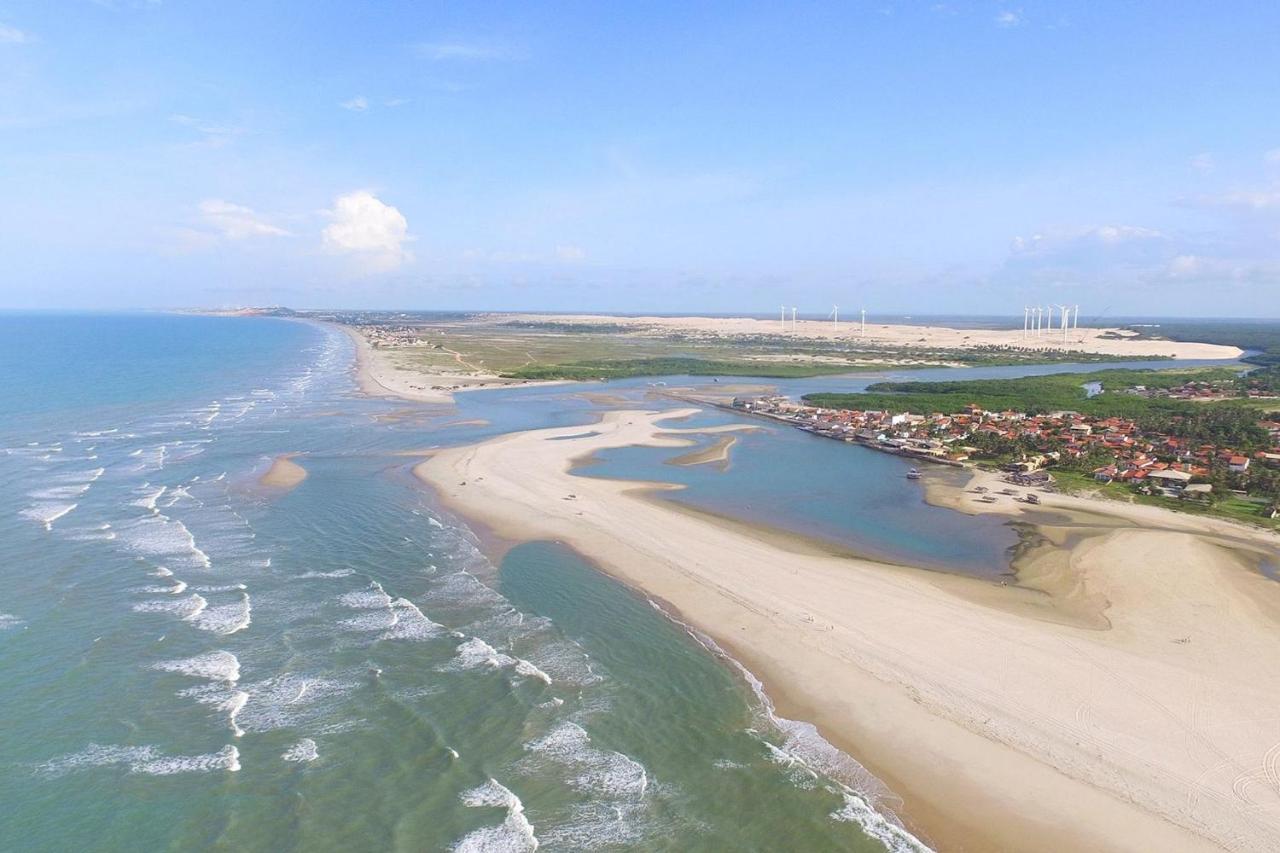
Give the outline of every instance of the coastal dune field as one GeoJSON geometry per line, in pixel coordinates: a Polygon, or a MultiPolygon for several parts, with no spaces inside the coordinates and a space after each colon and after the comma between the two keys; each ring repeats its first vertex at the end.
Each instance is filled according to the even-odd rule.
{"type": "MultiPolygon", "coordinates": [[[[473,446],[441,450],[414,469],[456,511],[509,540],[561,540],[712,638],[763,681],[781,714],[816,724],[823,736],[861,762],[894,793],[881,804],[897,813],[912,833],[945,850],[1274,850],[1280,821],[1280,586],[1257,571],[1258,552],[1275,549],[1275,536],[1229,525],[1200,529],[1196,520],[1156,526],[1063,503],[1032,517],[1042,541],[1018,557],[1019,582],[1006,585],[826,553],[814,544],[681,510],[651,495],[654,486],[577,476],[571,468],[598,451],[627,446],[690,446],[691,439],[664,423],[698,410],[612,411],[588,431],[579,426],[510,434],[473,446]]],[[[962,500],[941,491],[934,500],[962,500]]]]}
{"type": "Polygon", "coordinates": [[[1087,327],[1062,330],[1045,328],[1039,336],[1024,336],[1022,329],[967,329],[942,326],[868,323],[864,333],[857,321],[847,320],[839,324],[823,320],[799,320],[795,322],[747,317],[559,315],[487,315],[489,322],[535,321],[551,324],[588,327],[605,323],[637,332],[656,334],[710,335],[733,338],[767,335],[784,335],[799,339],[837,340],[893,347],[911,347],[965,350],[983,347],[1008,347],[1016,349],[1048,352],[1066,350],[1132,358],[1171,357],[1177,359],[1233,359],[1243,355],[1243,350],[1235,346],[1142,338],[1131,331],[1120,328],[1087,327]]]}

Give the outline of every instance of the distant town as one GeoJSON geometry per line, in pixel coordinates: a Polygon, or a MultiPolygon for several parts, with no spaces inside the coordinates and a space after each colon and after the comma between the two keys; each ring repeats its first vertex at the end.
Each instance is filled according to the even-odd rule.
{"type": "MultiPolygon", "coordinates": [[[[1129,484],[1137,494],[1210,502],[1227,495],[1252,496],[1267,502],[1259,514],[1275,519],[1280,484],[1280,420],[1259,420],[1256,426],[1267,435],[1265,448],[1248,450],[1152,431],[1127,416],[1098,417],[1065,410],[1039,414],[1011,411],[989,411],[973,403],[956,412],[924,414],[901,411],[827,408],[794,401],[785,396],[735,397],[730,408],[781,421],[821,436],[851,442],[911,458],[953,466],[984,460],[1024,476],[1019,479],[1048,481],[1048,473],[1090,476],[1095,482],[1129,484]]],[[[1228,392],[1210,383],[1191,383],[1183,387],[1153,391],[1137,385],[1128,392],[1139,395],[1154,393],[1192,399],[1220,399],[1228,392]]]]}

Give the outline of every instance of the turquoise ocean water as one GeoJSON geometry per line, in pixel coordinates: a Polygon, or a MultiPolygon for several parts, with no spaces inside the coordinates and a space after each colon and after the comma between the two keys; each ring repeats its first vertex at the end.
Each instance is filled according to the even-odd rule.
{"type": "MultiPolygon", "coordinates": [[[[493,566],[464,524],[441,511],[411,476],[405,450],[472,441],[513,429],[591,422],[599,410],[573,386],[464,394],[457,409],[361,399],[353,390],[350,342],[334,329],[283,320],[178,316],[0,315],[0,800],[0,849],[11,850],[756,850],[911,850],[923,846],[891,819],[892,795],[804,725],[776,718],[749,678],[703,640],[559,546],[528,542],[493,566]],[[310,476],[291,493],[272,493],[256,483],[276,454],[295,452],[310,476]]],[[[679,499],[746,518],[766,518],[875,556],[998,574],[1014,534],[1006,528],[927,508],[890,457],[776,430],[744,438],[727,470],[665,466],[671,452],[619,450],[583,474],[669,479],[690,485],[679,499]],[[776,497],[803,478],[811,492],[782,502],[776,497]]],[[[638,380],[615,389],[643,405],[670,407],[638,380]]],[[[734,418],[707,412],[704,424],[734,418]]]]}

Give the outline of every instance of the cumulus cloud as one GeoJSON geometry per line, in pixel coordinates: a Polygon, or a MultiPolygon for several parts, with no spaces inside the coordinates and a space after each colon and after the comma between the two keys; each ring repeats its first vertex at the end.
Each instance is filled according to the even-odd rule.
{"type": "Polygon", "coordinates": [[[27,33],[17,28],[8,25],[0,24],[0,44],[23,44],[32,41],[32,37],[27,33]]]}
{"type": "Polygon", "coordinates": [[[322,230],[324,243],[330,251],[353,254],[363,259],[372,269],[394,269],[413,257],[404,245],[413,239],[408,233],[407,220],[398,209],[381,201],[372,192],[361,190],[338,196],[328,214],[332,222],[322,230]]]}
{"type": "Polygon", "coordinates": [[[339,104],[342,108],[350,111],[361,112],[366,111],[369,106],[368,100],[363,96],[358,96],[345,101],[339,104]]]}
{"type": "Polygon", "coordinates": [[[231,240],[241,240],[257,237],[287,236],[289,232],[272,224],[262,216],[246,206],[234,204],[220,199],[207,199],[199,203],[199,210],[204,221],[224,237],[231,240]]]}

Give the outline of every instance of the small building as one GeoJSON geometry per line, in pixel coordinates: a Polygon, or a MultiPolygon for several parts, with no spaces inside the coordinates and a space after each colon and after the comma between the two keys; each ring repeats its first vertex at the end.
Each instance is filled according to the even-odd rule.
{"type": "Polygon", "coordinates": [[[1234,455],[1229,458],[1228,463],[1229,470],[1236,473],[1241,473],[1245,471],[1249,468],[1250,461],[1248,457],[1244,456],[1234,455]]]}

